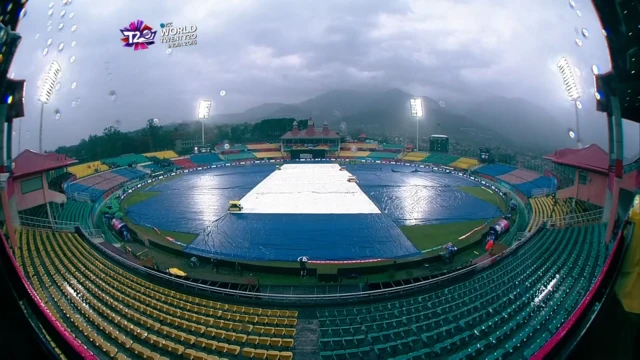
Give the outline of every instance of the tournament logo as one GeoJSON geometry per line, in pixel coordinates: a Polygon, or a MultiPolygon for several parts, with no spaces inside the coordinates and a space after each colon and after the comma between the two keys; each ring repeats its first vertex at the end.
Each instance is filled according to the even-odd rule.
{"type": "Polygon", "coordinates": [[[141,20],[137,20],[132,22],[126,27],[120,30],[124,37],[120,39],[124,43],[124,47],[133,47],[134,51],[144,50],[149,48],[149,46],[155,44],[155,38],[157,31],[154,31],[153,28],[146,24],[141,20]]]}

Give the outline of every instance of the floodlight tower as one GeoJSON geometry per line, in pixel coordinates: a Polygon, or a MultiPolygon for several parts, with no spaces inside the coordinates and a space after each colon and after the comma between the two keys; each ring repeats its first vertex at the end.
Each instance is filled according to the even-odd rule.
{"type": "Polygon", "coordinates": [[[562,57],[557,64],[558,69],[563,80],[563,84],[567,95],[569,97],[570,101],[574,103],[576,124],[575,125],[575,136],[578,148],[582,148],[579,126],[579,110],[583,107],[579,100],[581,96],[579,87],[576,78],[576,74],[574,68],[570,64],[566,57],[562,57]]]}
{"type": "Polygon", "coordinates": [[[202,100],[199,102],[198,111],[198,119],[201,120],[202,128],[201,137],[202,135],[202,146],[206,145],[205,144],[204,124],[204,120],[208,119],[210,115],[212,103],[212,101],[208,100],[202,100]]]}
{"type": "Polygon", "coordinates": [[[55,90],[55,86],[60,76],[62,70],[60,65],[57,61],[53,60],[50,64],[48,68],[44,78],[40,89],[39,100],[41,104],[40,121],[39,144],[39,152],[42,153],[43,151],[43,123],[44,105],[49,103],[52,97],[55,90]]]}
{"type": "Polygon", "coordinates": [[[410,100],[411,115],[416,119],[416,151],[419,151],[419,119],[423,117],[424,115],[423,103],[421,98],[416,98],[410,100]]]}

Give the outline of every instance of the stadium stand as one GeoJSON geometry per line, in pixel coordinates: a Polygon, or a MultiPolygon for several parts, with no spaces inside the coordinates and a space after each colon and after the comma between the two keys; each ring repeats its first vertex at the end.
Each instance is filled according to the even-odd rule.
{"type": "Polygon", "coordinates": [[[143,168],[148,170],[152,172],[154,172],[162,170],[162,169],[158,164],[154,163],[148,163],[150,164],[143,165],[143,168]]]}
{"type": "Polygon", "coordinates": [[[350,151],[341,151],[340,153],[340,157],[347,158],[364,158],[368,157],[371,152],[367,151],[352,151],[348,150],[350,151]]]}
{"type": "Polygon", "coordinates": [[[390,152],[378,151],[372,151],[374,152],[370,152],[367,158],[376,159],[394,159],[398,157],[399,153],[390,152]]]}
{"type": "Polygon", "coordinates": [[[68,171],[75,175],[77,179],[79,179],[101,172],[106,171],[110,168],[99,161],[91,162],[79,165],[69,166],[68,171]]]}
{"type": "Polygon", "coordinates": [[[493,177],[497,177],[508,173],[513,171],[517,169],[516,167],[508,165],[498,164],[490,164],[482,167],[477,170],[479,173],[488,175],[493,177]]]}
{"type": "Polygon", "coordinates": [[[173,151],[161,151],[157,152],[154,152],[142,154],[148,158],[152,157],[156,157],[162,159],[173,159],[178,157],[178,155],[173,151]]]}
{"type": "Polygon", "coordinates": [[[215,147],[216,151],[220,152],[229,151],[247,151],[248,149],[247,145],[237,144],[235,145],[229,145],[229,147],[225,149],[225,145],[218,145],[215,147]]]}
{"type": "Polygon", "coordinates": [[[126,182],[146,176],[147,174],[140,170],[129,168],[119,168],[117,169],[100,173],[93,176],[84,178],[69,185],[66,191],[68,195],[78,193],[85,193],[92,201],[103,195],[106,192],[117,186],[126,182]]]}
{"type": "Polygon", "coordinates": [[[377,149],[379,144],[375,143],[354,142],[350,142],[352,143],[342,143],[340,146],[341,150],[350,150],[354,148],[358,150],[360,149],[373,150],[377,149]]]}
{"type": "Polygon", "coordinates": [[[423,160],[429,156],[429,152],[407,152],[402,158],[402,160],[406,161],[410,161],[419,162],[423,160]]]}
{"type": "Polygon", "coordinates": [[[365,358],[394,359],[417,359],[440,358],[458,359],[481,358],[485,359],[518,358],[530,358],[558,330],[577,307],[592,285],[604,264],[607,250],[602,242],[606,224],[595,224],[589,226],[541,230],[516,252],[487,270],[464,282],[421,296],[379,304],[333,310],[317,311],[320,326],[319,339],[322,359],[365,358]],[[554,292],[549,293],[539,290],[553,285],[554,292]]]}
{"type": "Polygon", "coordinates": [[[189,158],[194,164],[199,165],[208,165],[223,162],[223,161],[218,154],[214,153],[202,153],[200,154],[195,154],[190,156],[189,158]]]}
{"type": "Polygon", "coordinates": [[[19,265],[24,271],[53,316],[94,353],[117,359],[133,358],[162,359],[181,357],[189,359],[202,359],[235,358],[239,356],[288,360],[292,359],[293,337],[296,333],[297,311],[273,310],[231,305],[187,295],[155,285],[125,271],[99,256],[77,235],[72,233],[50,232],[23,229],[19,234],[20,246],[15,254],[19,265]]]}
{"type": "Polygon", "coordinates": [[[90,203],[71,200],[67,200],[67,201],[64,205],[60,206],[60,210],[57,215],[57,220],[66,222],[77,223],[81,225],[89,228],[91,222],[90,218],[91,214],[92,204],[90,203]]]}
{"type": "Polygon", "coordinates": [[[430,155],[421,161],[424,163],[429,163],[439,165],[448,165],[455,162],[461,158],[459,156],[443,154],[430,154],[430,155]]]}
{"type": "Polygon", "coordinates": [[[546,220],[551,218],[555,220],[556,226],[561,227],[565,226],[565,216],[570,215],[575,216],[575,221],[582,222],[586,220],[581,214],[601,209],[597,205],[588,203],[582,200],[576,199],[559,199],[549,196],[543,197],[534,197],[529,200],[532,207],[532,217],[527,231],[531,231],[546,220]]]}
{"type": "Polygon", "coordinates": [[[250,144],[246,145],[247,150],[252,151],[258,151],[275,150],[279,150],[281,145],[278,143],[269,143],[265,144],[250,144]]]}
{"type": "Polygon", "coordinates": [[[540,174],[530,171],[521,169],[517,169],[513,171],[499,176],[498,178],[507,182],[511,184],[515,185],[523,183],[530,182],[540,177],[540,174]]]}
{"type": "Polygon", "coordinates": [[[283,157],[283,154],[279,151],[263,151],[261,152],[253,152],[253,154],[256,158],[261,159],[278,159],[283,157]]]}
{"type": "Polygon", "coordinates": [[[177,167],[184,169],[188,169],[197,168],[199,164],[195,164],[190,158],[180,158],[171,160],[177,167]]]}
{"type": "Polygon", "coordinates": [[[462,157],[449,165],[453,167],[460,169],[465,169],[463,170],[469,169],[478,165],[479,165],[479,161],[475,159],[462,157]]]}
{"type": "Polygon", "coordinates": [[[543,176],[537,176],[539,177],[531,181],[514,185],[518,190],[528,197],[531,197],[534,191],[538,189],[547,189],[552,192],[554,187],[553,179],[549,177],[543,176]]]}
{"type": "Polygon", "coordinates": [[[149,160],[142,155],[138,154],[126,154],[118,157],[101,160],[103,161],[101,162],[112,167],[125,167],[140,164],[147,163],[149,160]]]}
{"type": "Polygon", "coordinates": [[[383,150],[395,150],[396,152],[403,151],[405,148],[405,146],[401,144],[383,144],[382,147],[383,150]]]}
{"type": "Polygon", "coordinates": [[[246,151],[226,154],[222,156],[228,161],[248,160],[255,159],[255,155],[253,153],[246,151]]]}

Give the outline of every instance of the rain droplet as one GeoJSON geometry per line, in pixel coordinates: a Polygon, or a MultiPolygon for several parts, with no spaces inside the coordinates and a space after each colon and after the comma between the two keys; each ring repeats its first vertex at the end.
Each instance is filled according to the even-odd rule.
{"type": "Polygon", "coordinates": [[[113,90],[112,89],[109,93],[109,98],[110,96],[111,100],[116,101],[117,99],[117,95],[115,91],[113,90]]]}
{"type": "Polygon", "coordinates": [[[75,89],[76,85],[76,82],[72,82],[71,87],[73,89],[75,89]]]}
{"type": "Polygon", "coordinates": [[[53,9],[51,9],[48,11],[48,15],[51,16],[53,15],[53,9]]]}
{"type": "Polygon", "coordinates": [[[576,9],[576,14],[578,17],[582,17],[582,15],[581,11],[577,10],[576,9]]]}
{"type": "Polygon", "coordinates": [[[9,77],[13,79],[15,77],[15,73],[11,73],[10,75],[11,76],[9,77]]]}
{"type": "Polygon", "coordinates": [[[569,6],[573,9],[574,9],[576,5],[574,0],[569,0],[569,6]]]}
{"type": "Polygon", "coordinates": [[[48,48],[44,48],[43,51],[43,55],[47,55],[49,51],[49,49],[48,48]]]}
{"type": "Polygon", "coordinates": [[[110,63],[109,62],[105,62],[105,69],[107,69],[107,71],[110,67],[110,63]]]}
{"type": "Polygon", "coordinates": [[[439,106],[442,107],[446,107],[446,102],[441,100],[440,102],[439,100],[439,106]]]}
{"type": "Polygon", "coordinates": [[[62,85],[58,82],[57,84],[56,82],[55,89],[58,90],[59,90],[61,86],[62,85]]]}
{"type": "Polygon", "coordinates": [[[60,13],[60,17],[63,18],[66,13],[65,9],[64,11],[63,9],[60,13]]]}
{"type": "Polygon", "coordinates": [[[585,28],[583,28],[581,32],[582,32],[582,36],[585,38],[588,38],[589,37],[589,33],[587,29],[585,28]]]}
{"type": "Polygon", "coordinates": [[[48,26],[52,25],[52,21],[50,19],[47,23],[47,27],[48,26]]]}
{"type": "Polygon", "coordinates": [[[225,90],[221,90],[220,92],[220,96],[225,96],[226,95],[226,91],[225,90]]]}
{"type": "Polygon", "coordinates": [[[172,49],[167,49],[166,52],[167,54],[171,54],[172,53],[172,49]]]}
{"type": "Polygon", "coordinates": [[[110,73],[108,74],[107,75],[107,80],[110,80],[108,81],[112,80],[112,74],[110,73]]]}
{"type": "Polygon", "coordinates": [[[50,46],[52,44],[52,40],[50,37],[47,41],[47,46],[50,46]]]}
{"type": "Polygon", "coordinates": [[[569,137],[572,139],[576,138],[575,137],[575,132],[571,129],[569,129],[568,132],[569,137]]]}
{"type": "Polygon", "coordinates": [[[71,44],[72,48],[73,47],[76,45],[76,41],[72,41],[71,44]]]}
{"type": "Polygon", "coordinates": [[[118,128],[121,124],[121,121],[120,120],[116,120],[115,123],[118,128]]]}
{"type": "Polygon", "coordinates": [[[77,26],[75,25],[74,24],[71,28],[71,31],[74,32],[76,30],[77,26]]]}
{"type": "Polygon", "coordinates": [[[73,63],[75,60],[75,56],[71,56],[70,59],[70,63],[73,63]]]}
{"type": "Polygon", "coordinates": [[[36,40],[39,39],[40,35],[41,34],[36,34],[35,38],[36,40]]]}
{"type": "Polygon", "coordinates": [[[74,18],[75,14],[74,13],[70,13],[68,18],[70,19],[74,18]]]}
{"type": "Polygon", "coordinates": [[[582,109],[582,103],[580,101],[576,101],[575,104],[578,109],[582,109]]]}
{"type": "Polygon", "coordinates": [[[49,8],[53,8],[54,6],[54,2],[52,2],[49,4],[49,8]]]}
{"type": "Polygon", "coordinates": [[[26,17],[27,13],[27,10],[28,9],[24,8],[20,11],[19,15],[19,19],[23,19],[26,17]]]}
{"type": "Polygon", "coordinates": [[[74,101],[72,101],[71,106],[74,107],[76,106],[76,102],[74,101]]]}
{"type": "Polygon", "coordinates": [[[78,97],[76,100],[76,104],[78,104],[79,106],[80,102],[80,98],[78,97]]]}
{"type": "Polygon", "coordinates": [[[574,68],[575,74],[578,76],[582,75],[581,74],[580,70],[578,68],[574,68]]]}
{"type": "Polygon", "coordinates": [[[64,43],[61,42],[58,47],[58,50],[61,51],[62,51],[64,47],[64,43]]]}
{"type": "Polygon", "coordinates": [[[591,68],[594,75],[598,75],[599,73],[599,68],[598,66],[594,64],[593,66],[592,64],[592,68],[591,68]]]}
{"type": "Polygon", "coordinates": [[[63,29],[64,25],[65,24],[61,23],[58,25],[58,29],[61,30],[63,29]]]}
{"type": "Polygon", "coordinates": [[[581,46],[583,45],[582,40],[578,39],[575,40],[575,41],[577,45],[577,46],[581,46]]]}
{"type": "Polygon", "coordinates": [[[47,29],[48,33],[49,32],[53,29],[52,28],[50,25],[47,29]]]}
{"type": "Polygon", "coordinates": [[[59,109],[55,109],[54,113],[55,115],[55,119],[58,120],[61,118],[61,113],[59,109]]]}

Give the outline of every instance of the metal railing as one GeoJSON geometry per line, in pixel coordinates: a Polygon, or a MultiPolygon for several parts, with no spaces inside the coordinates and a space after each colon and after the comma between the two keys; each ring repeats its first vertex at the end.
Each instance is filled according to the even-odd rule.
{"type": "Polygon", "coordinates": [[[337,294],[280,294],[251,292],[214,287],[184,280],[151,270],[131,262],[109,251],[105,248],[92,243],[89,240],[88,245],[101,252],[114,261],[134,270],[156,278],[172,282],[178,285],[197,291],[201,291],[212,294],[222,295],[252,299],[257,299],[275,302],[294,302],[298,303],[330,301],[338,299],[343,300],[357,300],[399,294],[419,290],[468,273],[485,269],[500,259],[506,256],[528,241],[542,226],[538,226],[535,230],[527,234],[525,238],[515,244],[499,255],[453,273],[444,275],[438,278],[386,289],[337,294]]]}
{"type": "Polygon", "coordinates": [[[553,193],[552,189],[546,188],[536,188],[538,189],[533,189],[531,192],[531,197],[543,197],[553,193]]]}
{"type": "Polygon", "coordinates": [[[77,227],[81,226],[79,223],[62,221],[51,219],[34,217],[23,215],[19,215],[20,225],[26,227],[44,229],[59,231],[73,231],[77,227]]]}
{"type": "Polygon", "coordinates": [[[576,214],[569,214],[564,216],[554,217],[546,219],[548,227],[567,227],[572,226],[578,224],[584,224],[602,221],[602,218],[604,213],[604,209],[600,209],[589,212],[582,213],[576,214]]]}

